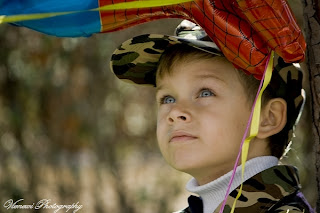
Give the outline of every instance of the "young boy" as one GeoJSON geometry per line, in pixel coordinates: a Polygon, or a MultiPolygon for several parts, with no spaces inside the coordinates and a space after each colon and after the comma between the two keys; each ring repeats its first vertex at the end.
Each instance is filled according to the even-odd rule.
{"type": "MultiPolygon", "coordinates": [[[[219,212],[227,190],[239,149],[249,118],[253,102],[259,86],[259,81],[247,74],[234,68],[232,64],[225,58],[215,44],[207,39],[205,32],[195,24],[185,21],[178,26],[176,33],[178,37],[158,35],[142,35],[126,41],[114,53],[111,60],[111,66],[114,73],[121,79],[139,84],[148,84],[156,86],[157,91],[156,96],[158,107],[157,140],[162,154],[169,165],[178,170],[189,174],[194,177],[187,183],[187,189],[201,197],[190,196],[188,200],[190,206],[181,212],[189,213],[208,213],[219,212]]],[[[292,64],[287,64],[280,58],[276,56],[273,76],[271,82],[263,96],[258,135],[251,142],[245,169],[242,193],[236,204],[234,212],[313,212],[309,205],[300,191],[299,179],[295,168],[290,166],[279,166],[278,161],[291,138],[292,130],[303,104],[303,98],[301,94],[302,72],[298,71],[292,64]]],[[[225,207],[223,212],[230,212],[233,203],[241,184],[241,166],[238,166],[225,207]]]]}

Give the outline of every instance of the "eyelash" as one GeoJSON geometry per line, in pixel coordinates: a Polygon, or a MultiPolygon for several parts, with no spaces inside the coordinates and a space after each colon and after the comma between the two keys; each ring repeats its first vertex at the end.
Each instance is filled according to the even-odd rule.
{"type": "MultiPolygon", "coordinates": [[[[209,96],[202,96],[202,97],[206,97],[215,96],[215,94],[211,89],[207,88],[201,88],[198,93],[197,98],[201,98],[201,93],[205,91],[208,91],[212,94],[209,96]]],[[[165,103],[166,98],[171,98],[175,99],[175,98],[169,95],[164,95],[164,96],[160,98],[159,103],[160,105],[164,104],[168,104],[170,103],[165,103]]]]}
{"type": "MultiPolygon", "coordinates": [[[[202,88],[202,90],[201,88],[199,92],[198,95],[199,93],[198,97],[200,97],[200,94],[204,91],[209,91],[211,94],[211,96],[215,96],[215,94],[211,89],[207,88],[202,88]]],[[[203,96],[206,97],[211,97],[209,96],[203,96]]]]}
{"type": "Polygon", "coordinates": [[[164,103],[165,99],[170,97],[173,98],[172,96],[168,95],[164,95],[164,96],[160,98],[159,103],[160,105],[165,104],[167,103],[164,103]]]}

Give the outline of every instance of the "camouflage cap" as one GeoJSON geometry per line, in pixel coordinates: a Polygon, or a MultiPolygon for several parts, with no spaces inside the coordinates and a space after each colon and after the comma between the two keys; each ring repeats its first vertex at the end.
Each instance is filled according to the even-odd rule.
{"type": "Polygon", "coordinates": [[[204,41],[207,37],[206,33],[199,27],[191,22],[184,21],[177,27],[176,32],[178,36],[174,36],[153,34],[148,34],[137,36],[122,43],[120,47],[114,51],[111,60],[111,69],[118,78],[127,82],[138,84],[155,85],[155,76],[159,61],[163,52],[169,47],[178,44],[185,44],[209,53],[219,56],[223,55],[220,50],[216,45],[216,44],[210,41],[204,41]]]}
{"type": "MultiPolygon", "coordinates": [[[[194,23],[187,21],[183,21],[176,29],[176,36],[149,34],[141,35],[128,40],[121,44],[119,48],[114,51],[111,60],[111,69],[118,78],[124,81],[136,84],[151,85],[155,86],[157,68],[162,54],[167,48],[177,44],[185,44],[218,56],[223,56],[222,52],[219,49],[208,37],[204,30],[194,23]]],[[[271,82],[268,87],[275,97],[280,97],[286,100],[287,104],[288,116],[287,124],[286,128],[289,130],[293,128],[296,123],[300,113],[303,107],[304,99],[302,88],[302,72],[299,67],[284,62],[282,58],[276,55],[274,59],[274,68],[271,82]]],[[[289,140],[291,140],[292,132],[289,131],[289,140]]]]}

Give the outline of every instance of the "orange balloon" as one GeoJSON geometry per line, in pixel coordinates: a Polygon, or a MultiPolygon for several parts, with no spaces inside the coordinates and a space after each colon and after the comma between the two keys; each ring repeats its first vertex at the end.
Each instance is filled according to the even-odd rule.
{"type": "Polygon", "coordinates": [[[97,10],[92,11],[93,8],[127,2],[133,2],[138,0],[88,0],[84,1],[68,0],[43,0],[41,4],[33,0],[0,0],[0,15],[58,12],[69,11],[81,11],[81,13],[77,13],[38,20],[17,22],[17,25],[24,26],[49,34],[60,36],[88,36],[94,33],[115,31],[130,27],[144,22],[148,22],[156,19],[171,18],[177,18],[186,19],[196,23],[202,27],[208,35],[220,48],[226,57],[237,67],[256,76],[256,78],[261,78],[264,71],[267,58],[272,49],[287,62],[299,62],[304,59],[306,46],[302,33],[298,26],[288,5],[286,0],[195,0],[184,3],[158,7],[107,11],[97,10]],[[64,1],[63,5],[55,2],[60,2],[64,1]]]}
{"type": "MultiPolygon", "coordinates": [[[[115,11],[101,12],[102,32],[109,32],[119,30],[139,24],[157,19],[168,18],[178,18],[187,19],[196,23],[202,27],[208,35],[219,47],[224,54],[236,67],[252,74],[257,78],[261,78],[265,68],[267,57],[272,49],[287,62],[299,62],[303,60],[305,55],[306,44],[301,31],[286,1],[281,0],[195,0],[191,2],[169,6],[141,9],[135,9],[115,11]]],[[[120,3],[123,1],[117,0],[100,0],[100,6],[112,4],[120,3]]]]}

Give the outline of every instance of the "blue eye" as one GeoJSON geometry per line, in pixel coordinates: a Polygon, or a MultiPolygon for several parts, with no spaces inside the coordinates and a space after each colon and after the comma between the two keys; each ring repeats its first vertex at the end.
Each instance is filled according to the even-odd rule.
{"type": "Polygon", "coordinates": [[[175,99],[171,96],[166,96],[162,98],[160,102],[163,104],[168,104],[175,103],[175,99]]]}
{"type": "Polygon", "coordinates": [[[214,96],[214,93],[212,92],[208,89],[202,89],[200,92],[199,97],[205,97],[214,96]]]}

